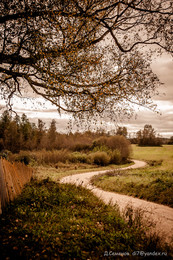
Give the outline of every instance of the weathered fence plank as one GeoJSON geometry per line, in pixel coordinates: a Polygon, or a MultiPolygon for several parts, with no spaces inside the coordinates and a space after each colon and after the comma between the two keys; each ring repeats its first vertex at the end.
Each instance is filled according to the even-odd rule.
{"type": "Polygon", "coordinates": [[[30,181],[32,176],[33,170],[29,167],[25,165],[22,163],[11,163],[6,160],[2,158],[0,158],[0,213],[1,215],[3,209],[8,202],[14,200],[15,197],[21,193],[22,189],[26,183],[30,181]]]}

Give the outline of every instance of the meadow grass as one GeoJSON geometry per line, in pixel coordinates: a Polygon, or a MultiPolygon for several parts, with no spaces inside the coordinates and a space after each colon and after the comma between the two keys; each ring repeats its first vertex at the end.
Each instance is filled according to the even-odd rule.
{"type": "Polygon", "coordinates": [[[139,213],[132,221],[132,212],[128,213],[128,217],[126,221],[121,217],[117,206],[106,205],[102,202],[89,191],[83,188],[68,184],[59,184],[47,179],[40,181],[34,180],[24,188],[22,194],[4,209],[3,213],[0,217],[0,245],[1,259],[96,259],[104,259],[104,251],[111,252],[127,252],[129,255],[128,259],[135,259],[130,257],[134,251],[154,252],[154,251],[170,253],[168,247],[162,244],[160,240],[156,234],[148,234],[149,230],[143,223],[139,217],[139,213]]]}
{"type": "Polygon", "coordinates": [[[112,164],[107,166],[101,167],[100,167],[96,165],[87,164],[77,163],[61,163],[57,164],[60,166],[56,167],[52,165],[53,166],[47,165],[33,166],[34,171],[34,175],[37,179],[42,180],[48,178],[49,178],[54,181],[58,181],[62,178],[66,176],[88,172],[99,171],[106,170],[110,170],[117,169],[129,166],[133,164],[133,162],[130,162],[125,164],[119,165],[114,165],[112,164]]]}
{"type": "Polygon", "coordinates": [[[133,150],[132,159],[145,160],[148,164],[147,168],[141,169],[129,170],[121,172],[110,172],[106,174],[98,176],[93,177],[92,182],[95,185],[105,190],[110,191],[116,192],[144,199],[173,207],[173,145],[165,145],[162,147],[139,147],[133,144],[133,150]]]}
{"type": "Polygon", "coordinates": [[[153,162],[151,161],[155,161],[157,162],[162,161],[162,164],[154,168],[159,168],[159,170],[170,171],[172,171],[173,169],[173,145],[164,145],[161,147],[141,147],[136,145],[132,145],[132,153],[131,157],[134,159],[143,160],[149,163],[149,164],[153,162]]]}

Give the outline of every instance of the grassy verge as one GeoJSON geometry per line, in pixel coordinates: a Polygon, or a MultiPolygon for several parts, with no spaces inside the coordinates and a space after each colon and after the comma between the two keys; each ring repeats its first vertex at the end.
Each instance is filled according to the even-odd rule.
{"type": "Polygon", "coordinates": [[[44,166],[46,165],[38,166],[33,166],[33,167],[35,170],[35,177],[40,180],[48,178],[51,178],[51,180],[56,181],[60,180],[61,178],[69,175],[78,174],[86,172],[100,171],[105,170],[111,170],[125,167],[129,166],[133,164],[133,162],[131,163],[120,165],[111,165],[103,167],[99,167],[95,165],[84,164],[80,163],[76,164],[72,163],[63,163],[59,164],[59,167],[49,166],[50,165],[44,166]]]}
{"type": "Polygon", "coordinates": [[[37,181],[35,180],[25,187],[21,195],[5,209],[4,213],[0,217],[0,245],[1,259],[102,259],[105,251],[120,252],[126,252],[131,256],[134,251],[141,251],[150,252],[155,251],[168,253],[168,249],[163,246],[155,234],[148,236],[148,229],[143,225],[139,213],[132,221],[132,214],[130,210],[128,216],[126,223],[120,216],[118,209],[109,205],[105,205],[90,192],[83,188],[70,185],[63,185],[47,180],[37,181]]]}
{"type": "Polygon", "coordinates": [[[116,192],[129,195],[143,199],[159,203],[173,207],[173,146],[153,147],[141,147],[133,146],[133,159],[144,160],[148,162],[148,166],[144,169],[129,170],[127,171],[110,173],[98,176],[95,176],[92,180],[93,184],[105,190],[116,192]]]}

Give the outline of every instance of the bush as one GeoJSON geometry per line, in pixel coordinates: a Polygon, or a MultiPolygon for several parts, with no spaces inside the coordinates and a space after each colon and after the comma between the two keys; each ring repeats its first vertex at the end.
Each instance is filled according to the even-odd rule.
{"type": "Polygon", "coordinates": [[[111,160],[110,158],[110,163],[115,164],[120,164],[122,160],[121,154],[119,150],[116,149],[116,150],[111,151],[110,154],[111,160]]]}
{"type": "Polygon", "coordinates": [[[69,162],[75,163],[79,163],[77,162],[82,163],[86,163],[87,161],[87,155],[82,153],[76,152],[69,154],[68,157],[69,162]]]}
{"type": "Polygon", "coordinates": [[[69,152],[68,150],[58,150],[46,151],[44,148],[43,150],[37,151],[19,151],[21,152],[17,155],[10,156],[10,160],[14,161],[22,161],[27,163],[27,161],[30,162],[35,162],[38,164],[55,164],[59,162],[66,162],[69,152]]]}
{"type": "Polygon", "coordinates": [[[103,145],[99,146],[97,146],[93,148],[93,152],[97,152],[97,151],[101,152],[102,151],[107,153],[107,151],[108,153],[110,149],[107,147],[109,146],[103,145]]]}
{"type": "Polygon", "coordinates": [[[109,164],[110,160],[110,156],[105,152],[98,152],[100,151],[90,154],[90,161],[94,163],[95,164],[102,166],[105,166],[109,164]]]}
{"type": "Polygon", "coordinates": [[[5,158],[3,159],[9,160],[9,158],[12,154],[11,151],[7,150],[2,150],[0,153],[0,157],[5,158]]]}
{"type": "Polygon", "coordinates": [[[31,161],[31,157],[28,155],[19,155],[15,160],[15,161],[23,163],[26,165],[28,165],[31,161]]]}
{"type": "Polygon", "coordinates": [[[78,143],[74,145],[74,147],[73,145],[71,149],[74,151],[79,151],[77,152],[84,151],[89,151],[91,148],[92,147],[88,144],[78,143]]]}
{"type": "Polygon", "coordinates": [[[94,151],[99,150],[109,152],[107,151],[111,149],[112,151],[116,150],[114,157],[119,157],[118,161],[119,161],[121,157],[121,159],[120,163],[123,159],[124,162],[129,156],[131,151],[130,144],[130,143],[124,136],[120,135],[115,135],[117,136],[112,136],[108,137],[104,136],[96,139],[94,140],[92,146],[94,151]],[[120,155],[117,155],[117,151],[119,151],[120,155]]]}
{"type": "Polygon", "coordinates": [[[95,149],[93,148],[104,146],[102,147],[107,146],[107,141],[108,137],[104,136],[102,136],[98,138],[93,141],[92,145],[92,149],[95,149]]]}
{"type": "Polygon", "coordinates": [[[108,137],[107,142],[107,146],[112,150],[118,150],[120,152],[122,160],[127,160],[128,156],[129,157],[131,150],[130,143],[125,137],[121,135],[116,135],[118,136],[114,136],[108,137]]]}

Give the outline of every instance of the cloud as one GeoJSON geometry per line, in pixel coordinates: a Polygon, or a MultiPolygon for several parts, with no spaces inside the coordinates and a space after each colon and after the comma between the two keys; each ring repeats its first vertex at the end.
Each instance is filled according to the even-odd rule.
{"type": "Polygon", "coordinates": [[[171,102],[167,101],[159,101],[160,105],[161,109],[160,108],[161,114],[158,114],[154,112],[146,110],[140,111],[137,114],[137,118],[133,117],[130,119],[123,122],[122,121],[122,125],[124,125],[128,128],[129,132],[136,132],[144,127],[145,124],[149,124],[153,126],[157,133],[163,135],[161,136],[168,137],[173,136],[173,106],[171,102]]]}
{"type": "Polygon", "coordinates": [[[158,77],[163,84],[164,82],[164,85],[163,85],[158,89],[160,93],[158,96],[154,97],[155,100],[168,100],[172,102],[173,103],[173,58],[167,55],[163,55],[163,56],[155,60],[152,64],[152,68],[155,74],[157,74],[158,77]]]}

